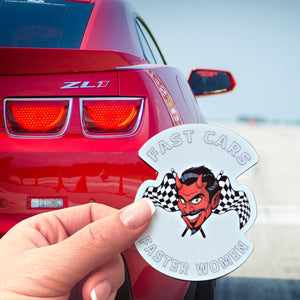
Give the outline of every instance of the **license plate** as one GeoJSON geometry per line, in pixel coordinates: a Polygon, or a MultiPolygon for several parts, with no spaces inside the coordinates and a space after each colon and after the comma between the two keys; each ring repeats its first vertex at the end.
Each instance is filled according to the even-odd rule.
{"type": "Polygon", "coordinates": [[[63,206],[63,199],[61,198],[31,198],[30,205],[31,208],[62,208],[63,206]]]}

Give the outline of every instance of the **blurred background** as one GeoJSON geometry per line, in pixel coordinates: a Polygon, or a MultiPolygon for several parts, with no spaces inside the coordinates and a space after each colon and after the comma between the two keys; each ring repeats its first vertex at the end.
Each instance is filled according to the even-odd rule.
{"type": "Polygon", "coordinates": [[[255,250],[245,264],[225,278],[217,280],[216,300],[221,299],[300,299],[300,197],[296,188],[300,179],[300,99],[299,95],[300,81],[300,0],[212,0],[208,1],[200,0],[181,1],[177,0],[130,0],[140,13],[155,37],[169,65],[179,68],[187,79],[192,68],[213,68],[231,71],[237,83],[235,90],[227,94],[198,98],[199,105],[208,123],[222,126],[236,132],[248,140],[256,149],[260,157],[259,163],[237,179],[239,183],[248,185],[253,191],[257,202],[258,212],[256,223],[247,234],[247,238],[255,245],[255,250]]]}
{"type": "Polygon", "coordinates": [[[300,102],[298,91],[300,83],[300,61],[299,57],[300,49],[300,0],[226,0],[190,0],[186,1],[176,0],[131,0],[133,4],[142,15],[159,44],[168,64],[179,68],[187,78],[192,68],[198,67],[230,70],[236,78],[237,84],[235,92],[221,97],[213,96],[201,100],[201,107],[205,115],[211,120],[235,120],[239,118],[255,118],[272,122],[300,122],[300,102]]]}

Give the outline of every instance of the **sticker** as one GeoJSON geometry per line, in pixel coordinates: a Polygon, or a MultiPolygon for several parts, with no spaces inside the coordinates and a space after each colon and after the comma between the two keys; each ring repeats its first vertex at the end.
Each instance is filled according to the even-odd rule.
{"type": "Polygon", "coordinates": [[[188,124],[167,129],[153,137],[143,145],[139,152],[139,156],[149,165],[158,172],[157,180],[146,180],[138,190],[135,201],[139,201],[143,196],[151,199],[157,208],[150,225],[146,231],[135,243],[136,247],[141,255],[152,267],[169,276],[184,280],[194,281],[211,280],[228,274],[244,263],[253,250],[253,246],[244,236],[245,232],[253,225],[256,217],[256,206],[253,194],[247,186],[237,185],[236,178],[258,162],[258,155],[252,146],[244,139],[238,135],[224,128],[203,124],[188,124]]]}

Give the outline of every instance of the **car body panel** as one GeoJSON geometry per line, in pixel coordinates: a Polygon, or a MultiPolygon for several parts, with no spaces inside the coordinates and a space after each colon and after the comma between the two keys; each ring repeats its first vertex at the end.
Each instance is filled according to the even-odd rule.
{"type": "Polygon", "coordinates": [[[0,57],[5,58],[6,59],[1,60],[0,71],[0,75],[13,75],[48,74],[60,74],[75,73],[94,72],[114,70],[117,67],[135,65],[145,61],[138,57],[128,53],[104,50],[103,51],[74,49],[51,49],[29,48],[0,48],[0,57]]]}

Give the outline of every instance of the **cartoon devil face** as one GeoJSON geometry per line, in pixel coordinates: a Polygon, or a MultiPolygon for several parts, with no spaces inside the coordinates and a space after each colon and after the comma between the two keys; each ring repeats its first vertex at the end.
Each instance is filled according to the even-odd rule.
{"type": "Polygon", "coordinates": [[[202,173],[195,182],[189,185],[182,183],[179,179],[177,174],[176,177],[176,184],[178,191],[179,200],[178,201],[178,207],[182,214],[181,215],[183,219],[187,225],[193,232],[198,230],[204,222],[212,213],[212,209],[216,208],[219,203],[219,191],[211,199],[208,191],[206,187],[208,182],[202,182],[202,173]]]}

